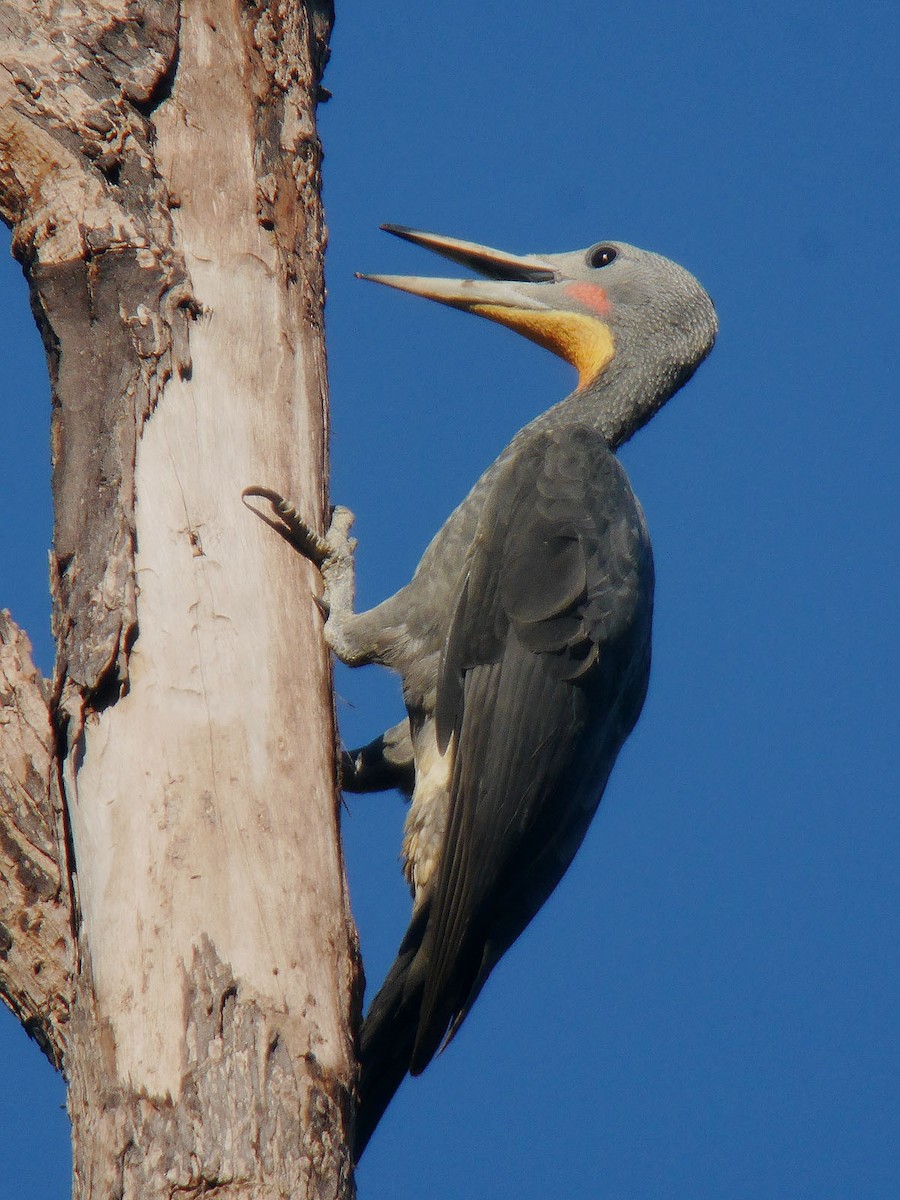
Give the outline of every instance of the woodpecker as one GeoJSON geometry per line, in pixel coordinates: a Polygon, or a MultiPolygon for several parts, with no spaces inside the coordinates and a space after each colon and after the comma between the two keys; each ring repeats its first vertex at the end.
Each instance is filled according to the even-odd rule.
{"type": "Polygon", "coordinates": [[[278,492],[255,486],[244,493],[270,501],[279,531],[322,570],[326,642],[348,666],[380,663],[401,675],[408,718],[362,749],[343,754],[344,788],[356,792],[398,787],[411,796],[401,855],[413,896],[412,917],[395,960],[362,1025],[355,1152],[357,1160],[407,1071],[416,1076],[455,1035],[492,970],[558,884],[585,836],[617,756],[640,714],[649,680],[654,579],[651,545],[642,509],[615,452],[688,380],[712,348],[718,326],[712,301],[695,278],[671,260],[622,242],[606,240],[570,253],[518,256],[457,239],[387,224],[383,229],[452,260],[481,279],[360,276],[503,324],[569,361],[578,372],[576,389],[521,430],[433,538],[410,582],[378,607],[356,614],[351,512],[335,507],[329,532],[318,536],[278,492]]]}

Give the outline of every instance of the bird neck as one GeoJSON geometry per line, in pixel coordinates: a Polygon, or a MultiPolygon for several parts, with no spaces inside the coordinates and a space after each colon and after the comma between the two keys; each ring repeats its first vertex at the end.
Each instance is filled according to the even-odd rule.
{"type": "Polygon", "coordinates": [[[633,348],[624,340],[609,364],[597,378],[580,387],[539,418],[535,424],[545,423],[549,426],[573,423],[585,424],[599,432],[612,450],[616,450],[653,417],[678,389],[690,379],[711,348],[715,330],[713,325],[710,332],[703,330],[699,337],[692,328],[685,333],[683,346],[660,343],[666,354],[653,355],[654,342],[652,338],[633,348]]]}
{"type": "Polygon", "coordinates": [[[536,419],[528,428],[555,428],[563,425],[580,424],[595,429],[613,450],[625,443],[650,419],[693,372],[660,374],[647,371],[646,366],[630,369],[624,364],[617,364],[607,369],[601,377],[575,391],[536,419]]]}

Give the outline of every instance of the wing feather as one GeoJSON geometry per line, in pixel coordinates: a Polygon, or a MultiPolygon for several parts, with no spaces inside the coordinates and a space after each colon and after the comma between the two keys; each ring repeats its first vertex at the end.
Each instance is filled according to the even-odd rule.
{"type": "Polygon", "coordinates": [[[436,707],[438,741],[444,748],[455,738],[448,824],[423,947],[428,967],[411,1070],[421,1072],[448,1032],[454,1033],[491,969],[558,883],[583,837],[619,749],[638,716],[647,684],[652,603],[652,559],[643,519],[623,471],[600,437],[587,427],[541,433],[519,449],[485,505],[446,643],[436,707]]]}

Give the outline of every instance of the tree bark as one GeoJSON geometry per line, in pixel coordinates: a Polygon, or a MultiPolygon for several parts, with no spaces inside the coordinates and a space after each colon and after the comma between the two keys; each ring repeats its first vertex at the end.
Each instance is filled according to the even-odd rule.
{"type": "Polygon", "coordinates": [[[57,1067],[63,1062],[71,1001],[72,941],[69,882],[63,870],[62,807],[56,763],[56,751],[46,686],[32,662],[29,641],[4,609],[0,614],[0,995],[57,1067]]]}
{"type": "Polygon", "coordinates": [[[240,505],[241,487],[264,480],[288,494],[322,526],[325,506],[325,373],[322,328],[324,231],[315,107],[332,15],[327,2],[251,4],[241,0],[96,0],[64,5],[7,0],[0,19],[0,209],[11,226],[51,366],[55,527],[51,566],[58,663],[49,689],[36,678],[23,637],[8,620],[1,623],[0,726],[0,989],[67,1077],[76,1198],[349,1196],[353,1189],[350,1138],[360,971],[340,852],[329,665],[311,592],[317,585],[313,570],[240,505]]]}

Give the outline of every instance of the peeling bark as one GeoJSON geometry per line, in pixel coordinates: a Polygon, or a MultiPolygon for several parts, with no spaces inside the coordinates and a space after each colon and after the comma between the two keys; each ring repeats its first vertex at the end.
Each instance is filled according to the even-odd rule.
{"type": "MultiPolygon", "coordinates": [[[[12,227],[51,367],[54,516],[52,575],[57,664],[40,737],[17,770],[47,780],[41,838],[28,828],[9,853],[11,875],[41,852],[41,953],[53,962],[52,986],[28,990],[4,972],[0,984],[24,1020],[34,1011],[48,1052],[65,1067],[73,1127],[75,1196],[149,1200],[212,1193],[240,1200],[353,1194],[350,1150],[359,971],[339,844],[329,667],[315,607],[301,602],[315,584],[311,570],[241,507],[241,487],[269,479],[321,522],[325,506],[325,371],[322,327],[324,231],[315,109],[331,23],[330,4],[225,0],[111,0],[38,6],[10,0],[0,14],[0,211],[12,227]],[[59,837],[57,780],[61,780],[68,839],[59,837]]],[[[3,809],[4,846],[22,824],[20,799],[3,809]]],[[[0,932],[0,965],[25,951],[0,932]]],[[[28,898],[13,891],[4,900],[19,915],[28,898]]],[[[18,682],[15,694],[42,695],[39,684],[18,682]]]]}
{"type": "Polygon", "coordinates": [[[188,370],[186,317],[192,306],[183,258],[174,239],[165,184],[154,166],[152,122],[139,110],[164,90],[178,59],[179,7],[174,2],[139,5],[4,5],[0,24],[0,211],[13,228],[13,249],[28,274],[33,309],[47,350],[53,388],[52,454],[55,513],[53,571],[55,632],[58,646],[57,675],[90,692],[125,683],[128,642],[134,635],[133,530],[135,443],[143,421],[173,370],[188,370]]]}
{"type": "MultiPolygon", "coordinates": [[[[209,940],[200,939],[190,963],[182,966],[178,981],[186,1021],[182,1086],[176,1098],[107,1089],[101,1106],[88,1090],[103,1086],[106,1071],[79,1072],[72,1086],[72,1104],[94,1109],[94,1119],[75,1144],[75,1176],[87,1196],[198,1198],[212,1194],[234,1200],[276,1197],[329,1197],[353,1195],[352,1169],[343,1139],[346,1094],[335,1091],[333,1075],[310,1048],[298,1062],[295,1048],[305,1042],[307,1013],[275,1013],[267,999],[254,994],[218,956],[209,940]]],[[[110,1055],[107,1032],[101,1028],[96,1051],[110,1055]]]]}
{"type": "Polygon", "coordinates": [[[57,1067],[65,1054],[71,998],[71,932],[68,878],[62,869],[62,806],[59,791],[54,741],[45,684],[31,661],[31,645],[5,611],[0,612],[0,994],[57,1067]]]}

